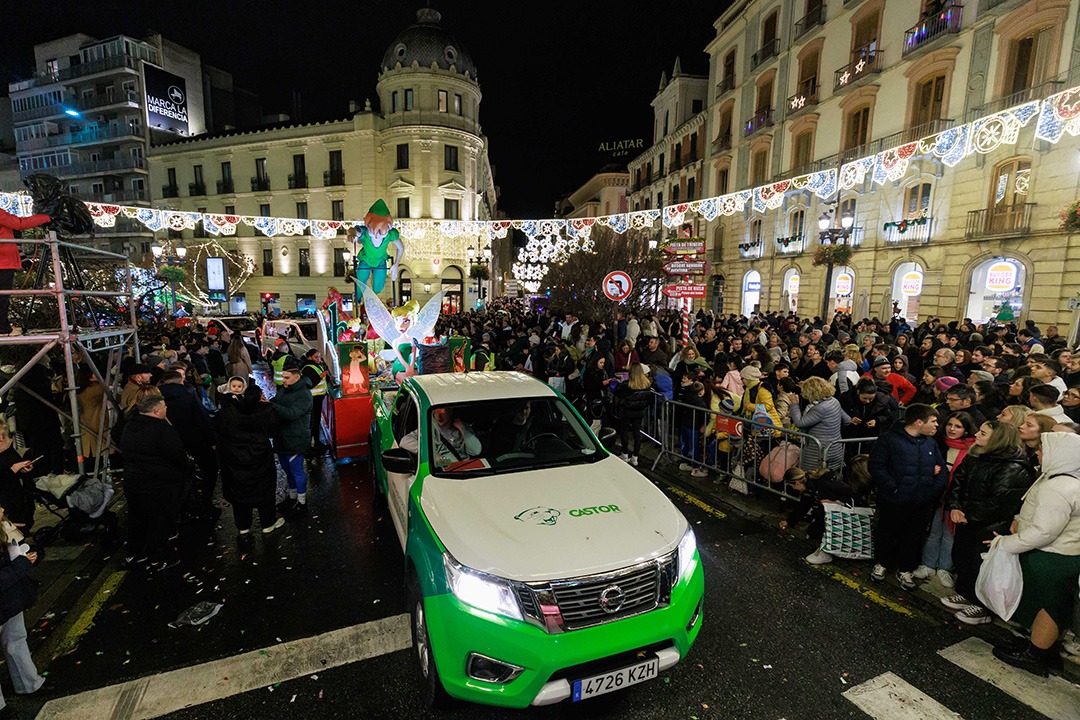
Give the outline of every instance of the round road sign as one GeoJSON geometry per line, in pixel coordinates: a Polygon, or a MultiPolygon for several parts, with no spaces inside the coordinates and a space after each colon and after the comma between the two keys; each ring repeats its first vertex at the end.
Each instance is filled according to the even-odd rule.
{"type": "Polygon", "coordinates": [[[622,271],[613,271],[606,276],[603,282],[603,290],[606,296],[613,301],[620,302],[628,298],[633,287],[632,282],[628,274],[622,271]]]}

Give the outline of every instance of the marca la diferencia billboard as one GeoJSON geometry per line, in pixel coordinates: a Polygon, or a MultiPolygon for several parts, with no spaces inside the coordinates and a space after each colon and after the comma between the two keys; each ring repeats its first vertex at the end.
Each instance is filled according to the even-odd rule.
{"type": "Polygon", "coordinates": [[[185,80],[181,77],[144,63],[144,82],[148,127],[155,129],[168,130],[185,136],[189,135],[188,100],[185,80]]]}

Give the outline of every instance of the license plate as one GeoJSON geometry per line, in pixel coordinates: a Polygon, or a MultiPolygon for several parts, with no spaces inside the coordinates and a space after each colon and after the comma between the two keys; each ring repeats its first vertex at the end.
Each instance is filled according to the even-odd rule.
{"type": "Polygon", "coordinates": [[[641,663],[606,673],[578,680],[573,683],[573,698],[574,702],[615,691],[632,685],[656,678],[658,674],[659,658],[654,657],[641,663]]]}

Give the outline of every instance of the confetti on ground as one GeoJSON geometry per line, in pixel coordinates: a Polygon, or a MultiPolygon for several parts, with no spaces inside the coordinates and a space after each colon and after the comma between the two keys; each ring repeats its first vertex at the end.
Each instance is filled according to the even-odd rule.
{"type": "Polygon", "coordinates": [[[294,703],[296,699],[297,695],[295,694],[293,694],[290,700],[290,703],[294,703]]]}

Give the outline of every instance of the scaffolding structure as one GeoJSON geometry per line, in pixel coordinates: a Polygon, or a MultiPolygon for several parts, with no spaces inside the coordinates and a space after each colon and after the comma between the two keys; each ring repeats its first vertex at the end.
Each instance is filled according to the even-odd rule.
{"type": "Polygon", "coordinates": [[[36,248],[36,272],[29,273],[31,287],[0,291],[0,295],[31,297],[26,312],[28,318],[37,298],[54,297],[59,319],[57,328],[23,328],[23,334],[0,336],[0,349],[12,346],[37,346],[37,350],[0,388],[0,399],[16,386],[69,421],[80,475],[91,474],[95,479],[108,473],[110,415],[121,412],[118,401],[121,380],[119,369],[125,347],[131,341],[138,362],[138,333],[132,265],[126,256],[59,240],[54,231],[49,231],[44,239],[22,239],[14,242],[36,248]],[[66,391],[69,409],[65,410],[19,382],[35,365],[56,348],[63,350],[66,391]],[[82,358],[105,392],[98,427],[89,429],[94,439],[92,448],[83,448],[79,392],[75,370],[82,358]],[[123,286],[121,290],[87,290],[83,266],[88,263],[106,266],[123,286]],[[94,460],[92,469],[86,467],[85,452],[91,449],[94,460]]]}

